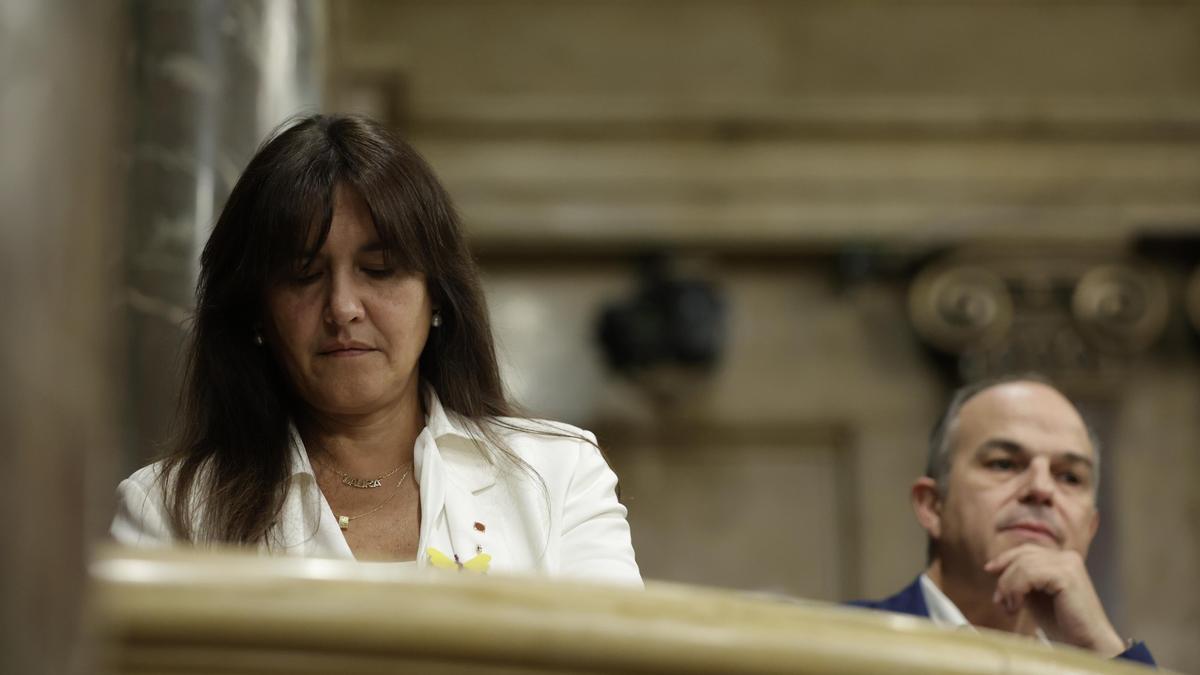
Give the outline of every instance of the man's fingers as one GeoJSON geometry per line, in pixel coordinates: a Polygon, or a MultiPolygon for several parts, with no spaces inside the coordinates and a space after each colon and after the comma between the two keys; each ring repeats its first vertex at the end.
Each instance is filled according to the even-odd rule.
{"type": "Polygon", "coordinates": [[[1001,606],[1011,613],[1017,612],[1024,603],[1024,597],[1031,589],[1029,572],[1026,565],[1018,564],[1008,564],[997,580],[996,589],[994,597],[1001,606]]]}
{"type": "Polygon", "coordinates": [[[1011,565],[1013,561],[1022,556],[1031,553],[1039,551],[1044,549],[1033,544],[1022,544],[1022,545],[1009,549],[998,555],[984,565],[985,572],[994,573],[999,573],[1011,565]]]}
{"type": "Polygon", "coordinates": [[[1073,551],[1060,551],[1033,545],[1022,545],[998,555],[986,564],[985,569],[996,577],[996,584],[992,601],[1012,614],[1025,609],[1031,611],[1039,626],[1046,630],[1052,639],[1114,655],[1121,651],[1122,644],[1106,615],[1089,577],[1081,555],[1073,551]]]}
{"type": "Polygon", "coordinates": [[[997,570],[1001,570],[997,579],[993,600],[1010,612],[1018,612],[1026,603],[1027,597],[1030,593],[1041,592],[1052,596],[1057,594],[1063,586],[1063,572],[1054,555],[1045,555],[1050,553],[1039,547],[1034,546],[1019,553],[1014,553],[1017,549],[1012,550],[1011,560],[999,560],[1005,556],[998,556],[997,570]]]}

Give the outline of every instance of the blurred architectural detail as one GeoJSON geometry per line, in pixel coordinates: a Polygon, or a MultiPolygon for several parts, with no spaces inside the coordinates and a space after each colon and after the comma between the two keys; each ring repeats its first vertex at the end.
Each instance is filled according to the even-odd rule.
{"type": "Polygon", "coordinates": [[[108,523],[118,449],[117,420],[123,391],[116,316],[124,171],[118,155],[124,109],[121,63],[127,25],[120,3],[0,0],[0,304],[6,316],[0,329],[0,435],[4,467],[0,475],[0,513],[5,514],[5,542],[0,547],[0,672],[8,674],[91,673],[92,652],[79,622],[86,588],[85,565],[92,543],[108,523]]]}
{"type": "Polygon", "coordinates": [[[917,618],[836,606],[740,596],[731,592],[677,585],[649,585],[646,590],[435,572],[429,574],[335,561],[232,556],[129,553],[115,550],[95,563],[96,619],[105,639],[106,671],[115,675],[146,673],[279,674],[422,672],[443,674],[726,673],[848,674],[853,673],[1057,673],[1134,674],[1143,669],[1070,648],[1048,649],[1034,641],[996,632],[945,631],[917,618]]]}
{"type": "Polygon", "coordinates": [[[1154,268],[1144,265],[1136,267],[1125,264],[1108,264],[1091,269],[1079,279],[1072,296],[1072,309],[1082,333],[1095,348],[1110,352],[1127,354],[1147,349],[1163,333],[1171,308],[1169,290],[1161,275],[1154,268]]]}
{"type": "Polygon", "coordinates": [[[910,314],[916,330],[931,345],[957,357],[958,376],[967,381],[1016,372],[1037,371],[1073,386],[1091,390],[1118,382],[1132,363],[1133,356],[1151,346],[1163,334],[1171,309],[1171,292],[1162,274],[1149,264],[1061,251],[994,250],[962,252],[922,270],[912,284],[909,295],[910,314]]]}
{"type": "Polygon", "coordinates": [[[131,469],[145,462],[166,439],[178,396],[181,348],[192,303],[201,250],[230,189],[261,140],[290,116],[319,111],[323,81],[325,5],[321,0],[208,0],[181,3],[137,0],[131,4],[132,147],[130,154],[130,216],[125,241],[127,273],[126,305],[129,309],[128,352],[132,406],[128,409],[125,467],[131,469]]]}
{"type": "Polygon", "coordinates": [[[1184,292],[1184,303],[1188,319],[1193,329],[1200,335],[1200,266],[1197,266],[1191,273],[1188,278],[1184,292]]]}
{"type": "Polygon", "coordinates": [[[1093,554],[1117,628],[1150,641],[1162,663],[1187,670],[1200,670],[1200,594],[1186,564],[1200,567],[1199,417],[1200,353],[1178,299],[1189,265],[1134,250],[1143,238],[1200,230],[1200,4],[1192,2],[1008,2],[867,0],[853,3],[701,0],[690,2],[352,0],[331,4],[331,103],[388,118],[428,157],[458,202],[483,266],[507,384],[533,412],[595,428],[618,473],[646,575],[828,599],[884,595],[911,579],[923,563],[924,540],[907,507],[909,482],[922,471],[927,432],[949,388],[962,379],[1013,367],[1052,367],[1102,410],[1106,466],[1101,533],[1093,554]],[[607,366],[593,326],[603,307],[637,292],[628,267],[646,249],[703,258],[708,281],[721,289],[728,328],[719,366],[685,382],[686,397],[656,398],[607,366]],[[910,313],[910,284],[933,260],[964,268],[924,294],[920,321],[910,313]],[[774,567],[759,575],[759,560],[805,562],[790,582],[774,567]],[[950,351],[950,369],[931,355],[930,342],[950,351]],[[859,566],[826,572],[853,552],[859,566]]]}
{"type": "Polygon", "coordinates": [[[945,269],[926,269],[915,281],[909,295],[910,314],[917,331],[932,344],[941,349],[954,352],[991,346],[1008,334],[1013,318],[1012,298],[1004,281],[986,267],[961,265],[945,269]]]}
{"type": "Polygon", "coordinates": [[[1188,226],[1200,221],[1200,66],[1192,27],[1200,18],[1200,5],[1189,2],[1022,3],[912,2],[813,3],[700,1],[681,6],[663,1],[630,5],[591,0],[562,5],[551,0],[490,3],[410,0],[406,2],[341,2],[332,7],[333,101],[393,117],[442,172],[481,246],[554,249],[663,243],[771,250],[836,246],[851,238],[920,244],[959,243],[982,237],[1118,242],[1147,228],[1188,226]]]}
{"type": "Polygon", "coordinates": [[[605,307],[598,320],[598,337],[611,367],[627,374],[647,374],[654,370],[673,369],[706,372],[717,366],[725,338],[725,313],[718,289],[702,279],[681,276],[670,258],[661,254],[648,256],[638,262],[639,285],[633,297],[614,302],[605,307]]]}

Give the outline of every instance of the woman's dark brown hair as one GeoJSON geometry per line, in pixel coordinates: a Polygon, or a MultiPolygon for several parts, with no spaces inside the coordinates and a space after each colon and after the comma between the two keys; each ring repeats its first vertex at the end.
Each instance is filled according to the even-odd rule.
{"type": "MultiPolygon", "coordinates": [[[[255,331],[265,318],[264,297],[267,287],[310,257],[323,245],[331,225],[335,189],[341,184],[354,190],[365,200],[391,264],[425,275],[430,296],[444,322],[431,333],[418,363],[420,381],[435,392],[447,410],[473,421],[492,420],[512,413],[504,394],[479,277],[450,198],[429,167],[412,148],[374,121],[357,116],[315,115],[286,125],[259,149],[236,184],[203,251],[175,448],[165,461],[162,484],[175,534],[187,540],[241,544],[263,541],[281,511],[290,469],[290,420],[300,409],[284,374],[265,347],[256,345],[255,331]]],[[[501,446],[500,450],[519,465],[524,463],[501,446]]]]}

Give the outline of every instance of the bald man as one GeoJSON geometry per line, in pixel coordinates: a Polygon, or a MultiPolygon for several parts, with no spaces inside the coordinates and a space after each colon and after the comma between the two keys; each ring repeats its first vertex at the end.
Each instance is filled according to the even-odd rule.
{"type": "Polygon", "coordinates": [[[1099,525],[1096,497],[1100,469],[1096,441],[1075,406],[1061,392],[1035,376],[978,383],[959,390],[933,432],[926,474],[911,487],[911,501],[917,520],[929,537],[928,567],[910,586],[886,600],[851,603],[860,606],[926,617],[941,625],[986,627],[1091,650],[1104,657],[1116,657],[1153,665],[1153,658],[1144,643],[1123,639],[1111,624],[1083,562],[1099,525]]]}

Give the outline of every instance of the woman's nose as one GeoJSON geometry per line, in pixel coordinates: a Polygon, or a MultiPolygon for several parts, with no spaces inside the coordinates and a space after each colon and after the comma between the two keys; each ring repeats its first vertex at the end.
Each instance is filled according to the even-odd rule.
{"type": "Polygon", "coordinates": [[[325,311],[327,321],[336,326],[344,326],[361,319],[363,315],[363,307],[358,286],[349,274],[342,273],[336,273],[331,275],[327,301],[325,311]]]}

